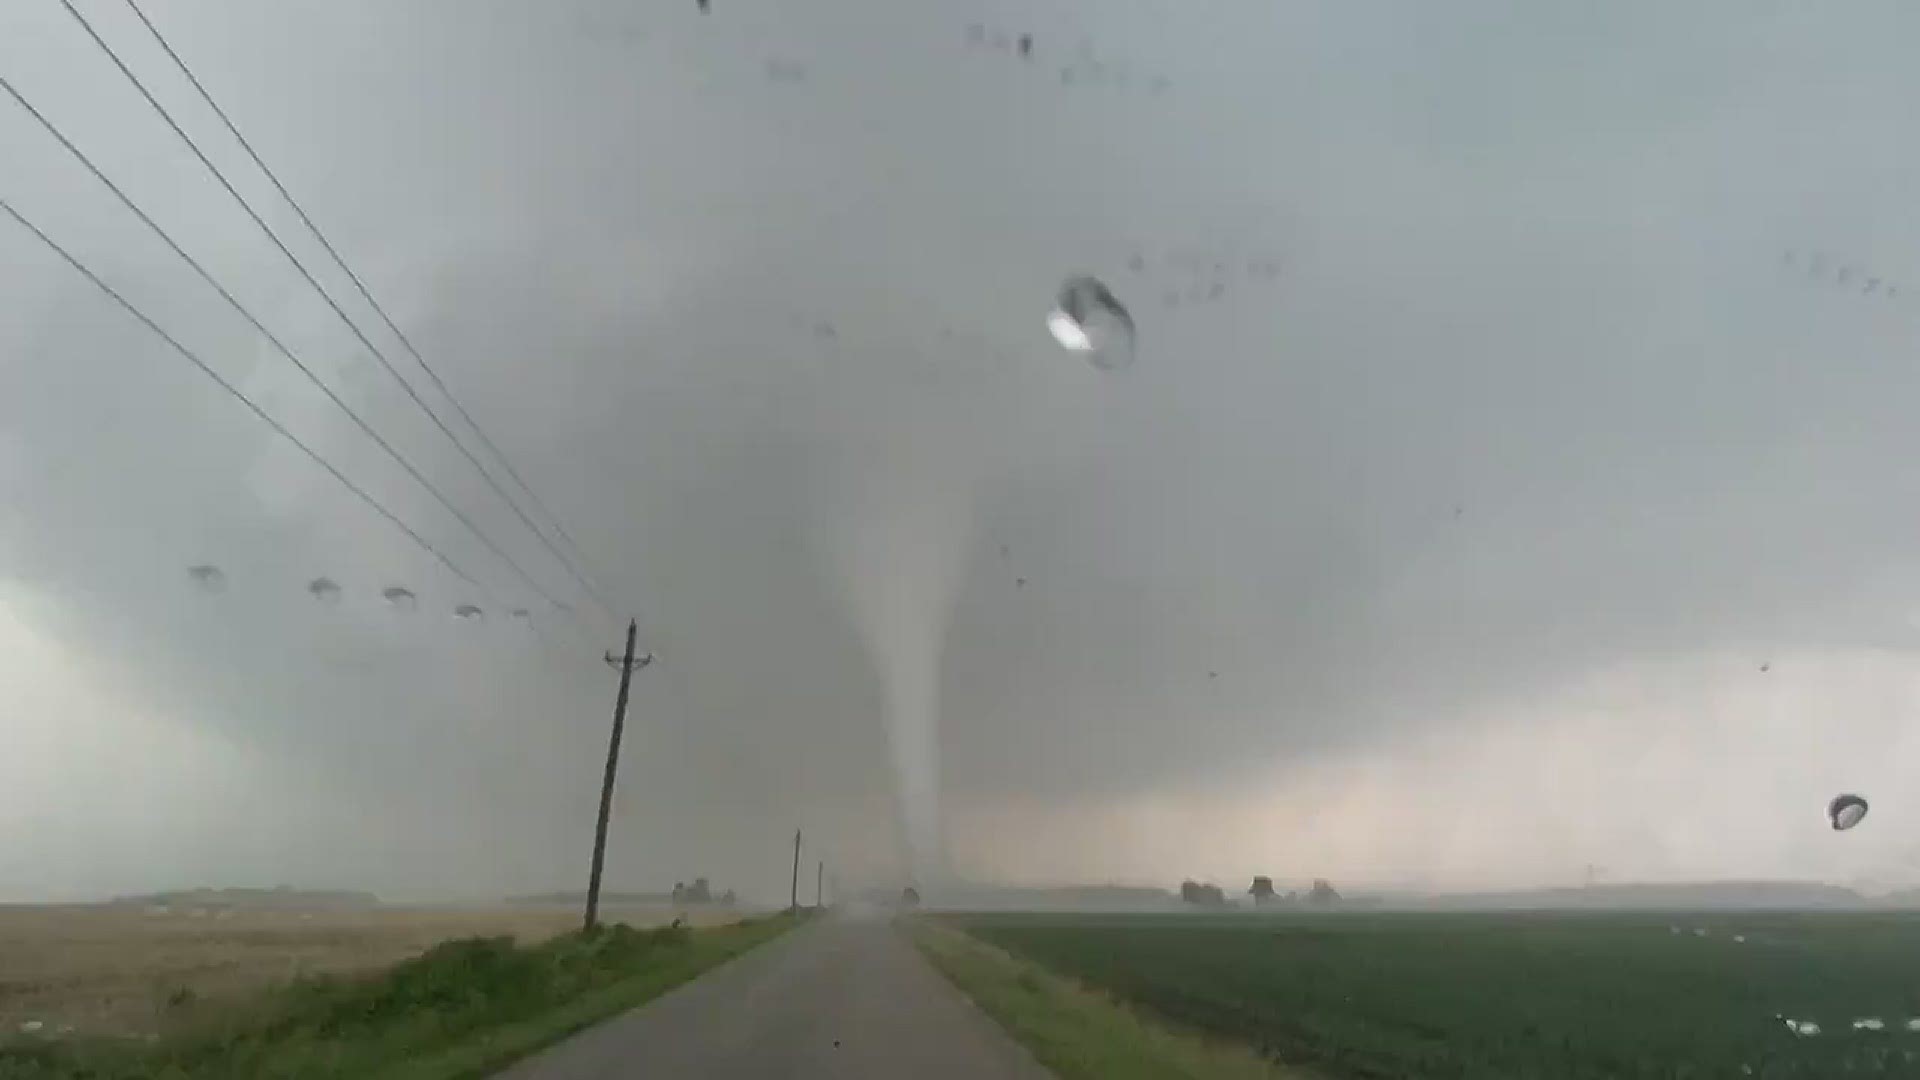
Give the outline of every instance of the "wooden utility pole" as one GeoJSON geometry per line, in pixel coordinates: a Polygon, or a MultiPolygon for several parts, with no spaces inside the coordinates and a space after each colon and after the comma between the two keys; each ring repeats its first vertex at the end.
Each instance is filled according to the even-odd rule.
{"type": "Polygon", "coordinates": [[[797,910],[797,881],[798,869],[801,846],[801,831],[797,829],[795,834],[793,866],[790,899],[790,910],[797,910]]]}
{"type": "Polygon", "coordinates": [[[620,669],[621,676],[618,690],[598,812],[584,922],[584,929],[591,930],[596,926],[605,848],[613,791],[617,770],[632,671],[648,666],[654,660],[651,654],[636,658],[635,653],[637,622],[631,619],[626,636],[624,655],[618,658],[608,652],[605,662],[620,669]]]}
{"type": "Polygon", "coordinates": [[[816,908],[822,908],[824,869],[824,860],[817,863],[816,886],[816,908]]]}

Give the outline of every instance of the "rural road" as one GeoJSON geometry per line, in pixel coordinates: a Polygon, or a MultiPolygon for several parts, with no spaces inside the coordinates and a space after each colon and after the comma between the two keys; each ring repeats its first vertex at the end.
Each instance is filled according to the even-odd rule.
{"type": "Polygon", "coordinates": [[[592,1028],[505,1071],[496,1080],[603,1080],[676,1077],[895,1080],[1046,1080],[1051,1074],[957,992],[886,919],[832,916],[808,924],[640,1008],[592,1028]]]}

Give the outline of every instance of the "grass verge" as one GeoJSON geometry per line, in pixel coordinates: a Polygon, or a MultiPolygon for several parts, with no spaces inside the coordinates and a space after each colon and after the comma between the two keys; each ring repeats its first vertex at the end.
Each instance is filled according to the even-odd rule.
{"type": "Polygon", "coordinates": [[[524,947],[505,937],[453,939],[375,976],[306,978],[248,1001],[182,1002],[167,1032],[154,1041],[114,1039],[27,1039],[0,1046],[0,1080],[345,1080],[467,1080],[477,1078],[610,1016],[640,1004],[794,927],[796,917],[779,915],[714,928],[637,930],[617,924],[524,947]]]}
{"type": "Polygon", "coordinates": [[[909,933],[924,955],[971,1000],[1008,1031],[1063,1080],[1155,1080],[1159,1078],[1217,1078],[1227,1080],[1302,1080],[1303,1074],[1286,1070],[1248,1049],[1171,1029],[1106,996],[931,918],[912,919],[909,933]]]}

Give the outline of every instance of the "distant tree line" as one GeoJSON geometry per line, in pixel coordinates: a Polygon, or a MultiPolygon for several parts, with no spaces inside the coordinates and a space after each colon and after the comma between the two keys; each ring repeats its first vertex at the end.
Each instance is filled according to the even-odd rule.
{"type": "MultiPolygon", "coordinates": [[[[1270,876],[1261,875],[1254,877],[1248,892],[1256,906],[1303,903],[1318,906],[1329,906],[1341,900],[1338,892],[1327,879],[1315,879],[1310,889],[1303,895],[1294,892],[1278,893],[1270,876]]],[[[1185,902],[1199,907],[1220,908],[1231,906],[1223,891],[1218,885],[1187,880],[1180,885],[1180,897],[1185,902]]]]}
{"type": "Polygon", "coordinates": [[[735,893],[730,889],[721,894],[717,898],[713,895],[707,877],[697,877],[691,886],[677,881],[673,887],[672,902],[676,905],[694,905],[716,903],[723,905],[733,905],[736,901],[735,893]]]}

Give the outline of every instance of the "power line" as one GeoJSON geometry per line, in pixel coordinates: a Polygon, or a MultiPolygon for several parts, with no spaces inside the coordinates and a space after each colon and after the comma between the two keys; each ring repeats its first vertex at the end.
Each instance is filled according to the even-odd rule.
{"type": "Polygon", "coordinates": [[[165,342],[171,348],[337,480],[353,494],[459,578],[479,588],[478,582],[319,453],[291,432],[244,393],[233,385],[97,274],[0,196],[0,209],[58,255],[74,269],[165,342]]]}
{"type": "Polygon", "coordinates": [[[316,292],[429,419],[449,439],[489,485],[592,600],[612,618],[612,613],[574,566],[468,448],[392,364],[382,349],[371,341],[344,309],[172,116],[70,0],[61,0],[63,7],[182,142],[316,292]]]}
{"type": "Polygon", "coordinates": [[[445,508],[550,605],[561,610],[571,610],[558,602],[464,513],[452,504],[428,478],[333,391],[284,343],[226,289],[206,268],[189,254],[90,159],[4,77],[0,75],[0,90],[4,90],[153,232],[310,381],[445,508]]]}
{"type": "Polygon", "coordinates": [[[305,211],[180,56],[134,0],[124,1],[164,52],[169,57],[326,252],[472,430],[576,558],[575,569],[592,584],[591,566],[557,515],[544,504],[509,459],[450,390],[361,279],[305,211]]]}

